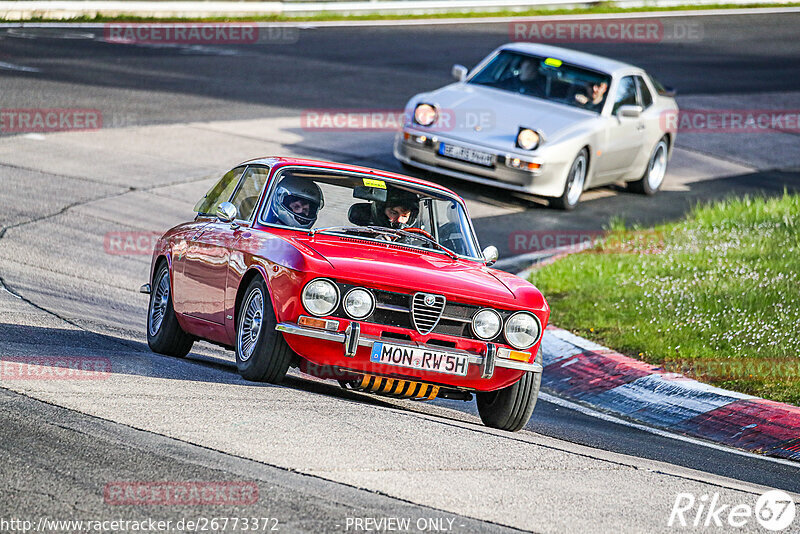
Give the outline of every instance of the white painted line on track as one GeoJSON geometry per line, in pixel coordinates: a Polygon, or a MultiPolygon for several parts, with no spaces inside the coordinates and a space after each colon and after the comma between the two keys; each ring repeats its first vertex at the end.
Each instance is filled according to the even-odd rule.
{"type": "Polygon", "coordinates": [[[659,436],[697,445],[731,454],[777,463],[800,469],[800,463],[791,460],[761,455],[713,443],[655,428],[627,421],[613,416],[555,396],[544,392],[539,392],[539,399],[569,409],[577,411],[582,414],[616,424],[622,425],[659,436]]]}
{"type": "MultiPolygon", "coordinates": [[[[574,20],[623,19],[652,18],[747,15],[760,14],[780,14],[800,12],[800,7],[772,7],[770,8],[744,8],[697,10],[630,12],[626,13],[570,14],[553,15],[488,17],[413,19],[379,20],[296,21],[266,22],[247,22],[257,27],[295,27],[306,29],[333,27],[417,26],[481,24],[506,23],[517,21],[574,20]]],[[[104,29],[108,24],[123,23],[124,22],[94,23],[46,22],[0,22],[0,28],[73,28],[104,29]]],[[[191,24],[191,19],[187,21],[175,24],[191,24]]],[[[141,21],[136,24],[147,24],[147,21],[141,21]]]]}

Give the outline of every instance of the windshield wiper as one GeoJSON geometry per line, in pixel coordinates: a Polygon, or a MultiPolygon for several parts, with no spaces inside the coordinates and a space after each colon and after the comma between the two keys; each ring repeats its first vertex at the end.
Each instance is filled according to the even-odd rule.
{"type": "Polygon", "coordinates": [[[308,235],[313,237],[316,233],[331,232],[351,232],[355,233],[359,232],[363,232],[380,235],[391,235],[391,232],[382,231],[372,227],[360,226],[355,225],[353,226],[336,226],[316,228],[308,231],[308,235]]]}
{"type": "Polygon", "coordinates": [[[385,233],[405,236],[418,239],[432,244],[439,249],[445,252],[452,259],[458,259],[457,254],[448,248],[443,246],[435,240],[423,234],[409,231],[405,229],[394,229],[383,227],[378,227],[370,226],[369,228],[381,231],[385,233]]]}
{"type": "Polygon", "coordinates": [[[458,259],[458,255],[448,248],[443,246],[435,240],[426,236],[426,235],[413,232],[403,229],[395,229],[379,226],[359,226],[337,226],[317,228],[309,231],[308,235],[313,237],[316,233],[339,232],[366,233],[370,233],[374,235],[387,235],[396,236],[400,235],[417,239],[424,241],[433,245],[444,252],[453,259],[458,259]]]}

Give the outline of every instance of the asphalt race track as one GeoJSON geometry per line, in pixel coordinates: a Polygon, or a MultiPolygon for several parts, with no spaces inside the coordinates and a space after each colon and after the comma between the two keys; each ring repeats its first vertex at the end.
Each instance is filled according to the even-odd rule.
{"type": "MultiPolygon", "coordinates": [[[[147,277],[150,258],[145,251],[121,252],[109,244],[108,235],[117,232],[159,232],[192,216],[191,207],[218,175],[242,160],[261,155],[300,155],[399,170],[391,155],[392,132],[335,132],[304,129],[299,119],[304,108],[400,110],[410,95],[448,83],[452,63],[471,65],[509,37],[507,23],[300,29],[295,42],[212,46],[111,44],[101,41],[99,29],[0,28],[0,87],[3,108],[89,108],[103,113],[102,130],[0,136],[0,357],[79,356],[110,363],[111,373],[99,380],[0,380],[0,473],[0,519],[179,519],[246,516],[277,519],[281,531],[359,532],[355,518],[409,518],[419,531],[434,524],[454,532],[672,531],[666,524],[677,493],[719,494],[722,503],[751,505],[767,487],[800,493],[800,470],[792,465],[654,435],[541,400],[527,429],[514,435],[482,427],[471,402],[442,401],[426,404],[381,399],[343,391],[335,384],[293,374],[282,387],[244,382],[236,373],[232,353],[200,343],[186,361],[151,354],[144,333],[147,297],[136,292],[147,277]],[[118,505],[103,497],[105,487],[119,481],[248,481],[258,485],[256,504],[188,506],[118,505]]],[[[597,231],[614,216],[645,224],[678,218],[694,203],[727,195],[800,189],[800,153],[796,131],[751,134],[687,134],[680,136],[663,192],[653,198],[637,197],[616,186],[588,192],[573,214],[549,210],[536,200],[434,176],[466,197],[483,246],[496,243],[503,257],[529,252],[514,247],[514,231],[597,231]]],[[[800,13],[675,19],[702,26],[703,40],[655,44],[590,44],[568,45],[636,63],[677,89],[682,108],[747,109],[800,109],[800,42],[796,37],[800,13]]],[[[753,520],[742,531],[758,531],[753,520]]]]}

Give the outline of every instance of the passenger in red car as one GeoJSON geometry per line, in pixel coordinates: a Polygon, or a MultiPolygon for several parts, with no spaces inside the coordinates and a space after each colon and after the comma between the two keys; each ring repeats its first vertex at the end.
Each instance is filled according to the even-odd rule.
{"type": "Polygon", "coordinates": [[[390,189],[385,202],[376,201],[371,204],[361,204],[354,206],[351,212],[351,222],[367,226],[378,226],[396,229],[406,228],[414,224],[419,212],[419,196],[399,189],[390,189]]]}

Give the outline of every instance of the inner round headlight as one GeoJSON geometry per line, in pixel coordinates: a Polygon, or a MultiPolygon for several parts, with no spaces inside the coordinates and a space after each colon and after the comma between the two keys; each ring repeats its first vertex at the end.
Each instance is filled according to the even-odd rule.
{"type": "Polygon", "coordinates": [[[375,301],[373,295],[367,290],[360,288],[354,288],[345,295],[344,302],[344,308],[346,313],[351,317],[355,319],[362,319],[367,317],[373,312],[375,305],[375,301]]]}
{"type": "Polygon", "coordinates": [[[430,126],[435,122],[437,113],[434,107],[428,104],[423,103],[417,105],[414,112],[414,121],[418,124],[424,126],[430,126]]]}
{"type": "Polygon", "coordinates": [[[339,301],[339,291],[337,286],[329,280],[320,278],[314,280],[306,285],[302,293],[302,302],[306,310],[310,313],[317,316],[323,316],[331,314],[337,308],[339,301]]]}
{"type": "Polygon", "coordinates": [[[523,128],[519,130],[517,138],[517,146],[526,150],[532,150],[536,148],[540,142],[540,138],[539,134],[532,130],[527,128],[523,128]]]}
{"type": "Polygon", "coordinates": [[[538,320],[531,314],[527,312],[517,312],[509,318],[506,322],[504,331],[506,339],[510,345],[517,349],[526,349],[532,346],[538,341],[541,329],[538,320]]]}
{"type": "Polygon", "coordinates": [[[475,335],[479,338],[485,340],[493,339],[500,333],[502,326],[502,320],[498,312],[494,310],[486,308],[481,310],[474,315],[472,322],[472,328],[475,335]]]}

